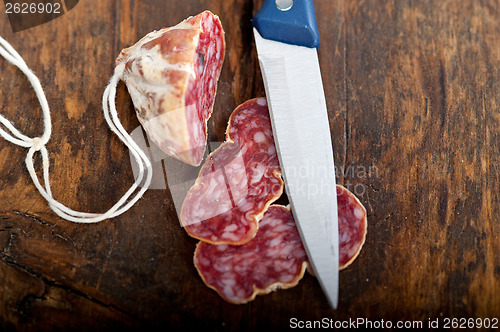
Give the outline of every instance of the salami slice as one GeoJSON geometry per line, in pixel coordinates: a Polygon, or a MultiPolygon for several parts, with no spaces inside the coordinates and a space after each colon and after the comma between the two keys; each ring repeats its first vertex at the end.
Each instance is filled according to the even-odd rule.
{"type": "Polygon", "coordinates": [[[259,221],[270,204],[282,195],[283,185],[266,101],[263,97],[248,101],[237,107],[230,117],[226,135],[226,142],[210,154],[202,168],[194,186],[190,189],[184,201],[180,215],[181,222],[190,236],[214,244],[242,244],[251,240],[257,232],[259,221]]]}
{"type": "Polygon", "coordinates": [[[349,266],[356,258],[361,250],[366,238],[367,230],[367,217],[365,208],[355,195],[348,190],[344,186],[337,185],[337,195],[339,231],[339,269],[342,270],[349,266]]]}
{"type": "Polygon", "coordinates": [[[117,65],[124,63],[123,81],[125,82],[135,107],[138,118],[149,137],[163,152],[191,165],[200,165],[204,154],[207,135],[207,122],[212,112],[217,84],[225,53],[225,44],[223,28],[218,17],[207,11],[187,19],[175,26],[151,32],[131,47],[124,49],[116,61],[117,65]]]}
{"type": "Polygon", "coordinates": [[[307,255],[302,245],[300,236],[289,208],[278,205],[271,205],[264,215],[260,222],[259,230],[256,237],[246,244],[237,246],[229,245],[212,245],[205,242],[199,242],[194,255],[194,263],[205,284],[216,291],[219,295],[227,301],[236,304],[245,303],[253,300],[257,294],[265,294],[280,288],[289,288],[295,286],[303,276],[307,265],[307,255]]]}
{"type": "MultiPolygon", "coordinates": [[[[271,205],[261,220],[257,234],[254,239],[243,245],[214,245],[203,242],[198,243],[194,257],[194,263],[202,279],[207,286],[213,289],[225,300],[232,303],[245,303],[254,299],[256,295],[265,294],[279,288],[289,288],[295,286],[303,276],[304,268],[308,267],[308,259],[290,209],[279,205],[271,205]]],[[[367,229],[367,221],[365,208],[353,194],[344,187],[337,185],[337,192],[339,223],[339,270],[344,269],[352,263],[358,255],[365,241],[367,229]]]]}

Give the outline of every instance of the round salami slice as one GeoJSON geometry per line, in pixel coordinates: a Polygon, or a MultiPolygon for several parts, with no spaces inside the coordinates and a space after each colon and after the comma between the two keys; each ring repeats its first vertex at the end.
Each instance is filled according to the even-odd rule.
{"type": "Polygon", "coordinates": [[[213,152],[209,156],[202,167],[198,178],[186,196],[180,214],[181,223],[192,237],[214,244],[243,244],[251,240],[257,232],[259,221],[270,204],[282,195],[283,185],[266,101],[263,97],[247,101],[237,107],[230,117],[226,135],[226,142],[213,152]]]}
{"type": "Polygon", "coordinates": [[[117,65],[124,64],[123,79],[131,96],[139,120],[151,140],[165,153],[192,165],[200,165],[204,154],[207,135],[207,122],[212,112],[217,84],[225,53],[224,32],[219,18],[208,11],[187,19],[175,26],[151,32],[131,47],[124,49],[116,61],[117,65]]]}
{"type": "MultiPolygon", "coordinates": [[[[305,251],[292,214],[289,208],[278,205],[271,205],[261,220],[257,234],[254,239],[243,245],[214,245],[203,242],[198,243],[194,257],[194,263],[205,284],[216,291],[222,298],[232,303],[245,303],[254,299],[256,295],[268,293],[278,288],[289,288],[296,285],[303,275],[303,269],[307,267],[312,274],[305,251]]],[[[364,243],[367,230],[367,221],[365,208],[353,194],[344,187],[337,185],[337,192],[339,223],[339,270],[344,269],[353,262],[358,255],[364,243]]]]}
{"type": "Polygon", "coordinates": [[[339,268],[340,270],[344,269],[352,263],[356,258],[361,250],[366,238],[367,230],[367,217],[365,208],[355,195],[348,190],[344,186],[337,185],[337,193],[339,236],[339,268]]]}
{"type": "Polygon", "coordinates": [[[260,222],[259,230],[256,237],[246,244],[237,246],[229,245],[212,245],[205,242],[199,242],[194,255],[194,263],[205,284],[216,291],[219,295],[227,301],[236,304],[245,303],[253,300],[257,294],[265,294],[280,288],[289,288],[295,286],[303,276],[307,265],[307,256],[303,246],[293,218],[289,208],[278,205],[271,205],[264,215],[260,222]]]}

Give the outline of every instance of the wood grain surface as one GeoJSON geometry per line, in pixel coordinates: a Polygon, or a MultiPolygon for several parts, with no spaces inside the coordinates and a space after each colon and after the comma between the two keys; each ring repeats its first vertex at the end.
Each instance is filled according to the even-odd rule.
{"type": "MultiPolygon", "coordinates": [[[[102,330],[112,328],[198,328],[220,330],[288,329],[291,319],[343,321],[360,318],[389,321],[422,321],[425,328],[430,319],[500,317],[500,0],[384,1],[315,0],[322,45],[319,54],[333,139],[338,181],[355,193],[368,210],[368,236],[358,259],[340,274],[340,309],[331,311],[315,277],[308,275],[294,288],[259,297],[247,305],[230,305],[202,283],[192,263],[195,241],[180,227],[170,190],[149,190],[135,206],[122,216],[96,224],[76,224],[57,218],[34,187],[23,163],[27,150],[0,139],[0,330],[102,330]]],[[[2,5],[0,16],[0,34],[13,45],[40,79],[51,107],[54,134],[47,146],[50,153],[51,180],[54,196],[74,210],[103,212],[113,205],[134,181],[128,151],[107,127],[101,109],[101,96],[114,68],[114,60],[121,49],[131,45],[150,31],[175,24],[206,9],[219,15],[226,32],[227,51],[209,130],[211,142],[223,140],[228,117],[236,106],[248,99],[265,95],[249,21],[263,2],[258,0],[194,0],[172,1],[150,0],[80,0],[77,6],[59,18],[29,30],[13,33],[2,5]]],[[[22,74],[2,59],[0,63],[0,112],[31,138],[42,133],[41,111],[32,89],[22,74]]],[[[120,83],[117,100],[121,120],[129,132],[139,127],[127,89],[120,83]]]]}

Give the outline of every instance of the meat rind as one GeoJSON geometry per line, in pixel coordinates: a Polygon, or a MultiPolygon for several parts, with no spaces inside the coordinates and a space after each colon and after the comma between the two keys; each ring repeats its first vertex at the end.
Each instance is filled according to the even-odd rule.
{"type": "Polygon", "coordinates": [[[234,245],[247,243],[256,235],[259,225],[259,221],[270,204],[282,195],[283,185],[266,100],[262,98],[256,98],[248,101],[237,107],[230,117],[226,135],[226,142],[213,152],[209,156],[202,167],[198,178],[184,200],[180,215],[181,222],[190,236],[214,244],[229,244],[234,245]]]}
{"type": "Polygon", "coordinates": [[[207,135],[207,122],[212,112],[218,80],[223,62],[225,50],[224,32],[219,18],[207,10],[197,15],[189,18],[175,26],[151,32],[131,47],[124,49],[116,60],[117,65],[124,64],[123,79],[131,96],[139,120],[149,137],[163,152],[191,165],[199,165],[203,159],[207,135]]]}
{"type": "Polygon", "coordinates": [[[257,236],[247,244],[235,246],[231,245],[212,245],[205,242],[199,242],[195,251],[194,263],[205,284],[216,291],[222,298],[231,303],[239,304],[251,301],[259,294],[266,294],[277,289],[289,288],[295,286],[302,278],[307,265],[307,255],[304,249],[291,212],[289,208],[279,205],[271,205],[261,219],[257,236]]]}

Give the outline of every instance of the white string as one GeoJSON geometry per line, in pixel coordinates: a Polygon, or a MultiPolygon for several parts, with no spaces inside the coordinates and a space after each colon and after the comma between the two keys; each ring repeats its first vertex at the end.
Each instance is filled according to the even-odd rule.
{"type": "Polygon", "coordinates": [[[49,154],[45,146],[50,138],[52,129],[49,106],[39,80],[26,64],[22,58],[7,41],[0,37],[0,54],[10,63],[17,67],[26,75],[36,94],[42,108],[44,127],[43,136],[32,138],[24,135],[15,128],[5,117],[0,114],[0,123],[8,130],[4,130],[0,125],[0,136],[10,142],[19,146],[29,148],[25,162],[29,173],[36,187],[40,193],[47,201],[54,212],[61,217],[72,222],[87,223],[93,223],[115,217],[127,211],[140,199],[151,183],[152,175],[152,167],[148,158],[123,127],[118,117],[115,104],[116,92],[116,87],[122,76],[125,64],[118,65],[103,94],[102,103],[103,110],[106,121],[111,129],[130,150],[139,167],[139,174],[132,185],[119,201],[106,212],[101,214],[74,211],[53,198],[49,180],[49,154]],[[34,167],[34,154],[39,151],[42,157],[43,180],[44,186],[40,183],[34,167]]]}

